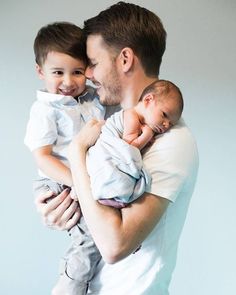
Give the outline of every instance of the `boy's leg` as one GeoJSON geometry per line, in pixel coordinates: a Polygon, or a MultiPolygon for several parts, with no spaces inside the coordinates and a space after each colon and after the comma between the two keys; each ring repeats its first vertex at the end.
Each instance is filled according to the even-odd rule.
{"type": "MultiPolygon", "coordinates": [[[[46,192],[51,191],[55,193],[55,195],[57,195],[63,191],[67,186],[60,184],[57,183],[47,178],[39,178],[35,180],[33,184],[33,193],[34,197],[36,197],[40,194],[42,194],[46,192]]],[[[50,199],[53,198],[52,196],[50,199]]]]}
{"type": "Polygon", "coordinates": [[[101,258],[101,256],[88,230],[83,217],[81,217],[80,222],[69,231],[69,235],[72,237],[72,242],[66,253],[65,257],[62,259],[59,279],[53,290],[52,294],[55,295],[65,294],[72,295],[83,295],[87,293],[88,285],[94,275],[96,267],[101,258]]]}
{"type": "MultiPolygon", "coordinates": [[[[86,224],[82,216],[79,223],[70,230],[69,229],[69,234],[72,238],[72,242],[65,255],[61,260],[60,267],[60,276],[58,281],[52,291],[52,295],[83,295],[87,293],[88,283],[92,279],[97,265],[101,258],[101,256],[89,232],[86,224]]],[[[33,187],[35,196],[40,194],[49,190],[53,191],[57,195],[66,187],[49,179],[42,178],[35,181],[33,187]]]]}

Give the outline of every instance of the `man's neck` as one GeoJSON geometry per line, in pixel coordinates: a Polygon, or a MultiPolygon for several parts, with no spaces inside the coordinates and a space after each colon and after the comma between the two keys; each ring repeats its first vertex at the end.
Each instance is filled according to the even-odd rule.
{"type": "Polygon", "coordinates": [[[124,88],[122,91],[122,97],[121,108],[126,109],[134,107],[138,102],[143,90],[155,80],[158,78],[156,77],[149,77],[145,75],[136,75],[131,77],[127,77],[127,79],[124,84],[124,88]]]}

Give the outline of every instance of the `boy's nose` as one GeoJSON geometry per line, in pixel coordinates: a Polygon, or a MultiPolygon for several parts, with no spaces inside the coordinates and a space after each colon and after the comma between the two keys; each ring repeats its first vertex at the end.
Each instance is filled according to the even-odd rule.
{"type": "Polygon", "coordinates": [[[63,82],[65,86],[69,86],[73,84],[73,80],[71,76],[70,75],[66,75],[68,76],[65,76],[63,82]]]}

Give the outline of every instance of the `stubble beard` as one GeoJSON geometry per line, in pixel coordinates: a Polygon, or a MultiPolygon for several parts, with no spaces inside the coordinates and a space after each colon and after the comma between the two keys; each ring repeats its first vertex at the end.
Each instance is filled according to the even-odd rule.
{"type": "Polygon", "coordinates": [[[121,89],[122,89],[118,73],[116,69],[116,65],[114,63],[112,69],[110,72],[107,76],[108,77],[107,82],[106,81],[103,85],[103,88],[105,92],[103,97],[100,98],[100,100],[101,104],[106,105],[116,105],[120,104],[122,100],[121,93],[122,93],[121,89]]]}

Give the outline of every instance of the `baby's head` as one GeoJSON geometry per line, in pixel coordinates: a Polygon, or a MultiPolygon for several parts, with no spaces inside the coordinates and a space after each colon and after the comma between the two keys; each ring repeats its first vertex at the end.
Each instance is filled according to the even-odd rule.
{"type": "Polygon", "coordinates": [[[47,91],[51,93],[74,96],[74,97],[79,95],[84,91],[86,80],[84,73],[87,65],[86,44],[81,29],[77,26],[71,23],[65,22],[54,22],[56,23],[48,24],[40,29],[34,41],[34,49],[36,64],[36,69],[40,79],[44,80],[47,91]]]}
{"type": "Polygon", "coordinates": [[[176,124],[181,116],[183,109],[184,104],[182,95],[180,89],[173,83],[169,81],[165,80],[157,80],[153,82],[153,83],[146,87],[141,95],[139,102],[142,104],[142,112],[144,123],[151,127],[155,133],[163,133],[171,127],[176,124]]]}

